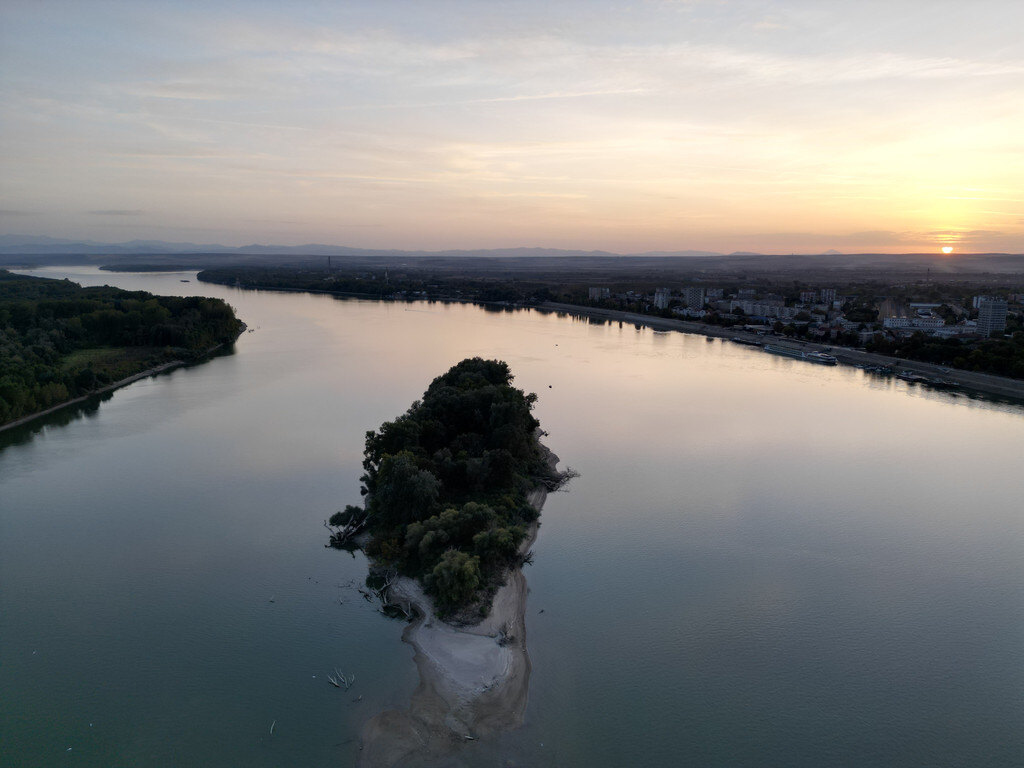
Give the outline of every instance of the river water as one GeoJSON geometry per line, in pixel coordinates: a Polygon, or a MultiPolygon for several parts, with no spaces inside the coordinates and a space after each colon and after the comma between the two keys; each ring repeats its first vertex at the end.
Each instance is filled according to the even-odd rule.
{"type": "Polygon", "coordinates": [[[85,268],[48,268],[33,274],[163,293],[225,297],[249,326],[232,351],[205,364],[137,382],[106,399],[0,435],[0,764],[15,766],[334,766],[354,763],[361,722],[383,708],[402,705],[417,683],[410,650],[400,642],[401,623],[384,617],[356,591],[367,570],[363,557],[326,549],[322,520],[347,503],[357,503],[363,434],[405,410],[435,376],[463,357],[478,355],[508,360],[520,388],[540,394],[536,410],[551,448],[582,475],[546,504],[529,578],[528,636],[533,672],[525,726],[492,742],[468,745],[454,765],[581,766],[1007,766],[1024,764],[1024,408],[924,390],[848,368],[825,368],[721,341],[528,311],[491,311],[465,305],[379,303],[300,294],[243,291],[196,282],[194,273],[123,275],[85,268]],[[335,667],[357,678],[347,693],[325,683],[335,667]]]}

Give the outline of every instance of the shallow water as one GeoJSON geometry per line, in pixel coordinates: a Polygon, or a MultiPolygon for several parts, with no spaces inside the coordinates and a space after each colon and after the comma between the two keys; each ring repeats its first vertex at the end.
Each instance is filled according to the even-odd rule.
{"type": "Polygon", "coordinates": [[[541,395],[536,410],[552,449],[581,473],[568,492],[549,496],[529,580],[528,637],[533,669],[526,726],[494,743],[467,746],[460,761],[468,765],[618,766],[627,764],[724,766],[919,765],[1005,766],[1024,763],[1024,523],[1021,512],[1024,409],[921,389],[845,367],[825,368],[724,342],[526,311],[499,312],[463,305],[381,303],[225,288],[196,282],[193,274],[124,274],[52,268],[35,273],[165,293],[222,295],[249,325],[231,355],[134,384],[99,402],[0,435],[0,762],[11,765],[348,765],[356,756],[362,719],[406,699],[415,684],[415,669],[397,623],[380,616],[352,587],[365,576],[365,560],[324,548],[323,518],[357,501],[363,433],[404,411],[434,377],[465,356],[501,357],[511,364],[518,386],[541,395]],[[336,667],[357,675],[352,691],[341,693],[323,680],[336,667]]]}

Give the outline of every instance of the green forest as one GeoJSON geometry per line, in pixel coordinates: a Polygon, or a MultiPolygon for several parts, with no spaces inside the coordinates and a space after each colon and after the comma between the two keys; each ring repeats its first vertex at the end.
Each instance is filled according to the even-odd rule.
{"type": "Polygon", "coordinates": [[[908,338],[895,341],[881,339],[867,343],[867,349],[873,352],[900,357],[906,359],[951,366],[959,369],[992,374],[1024,380],[1024,331],[1016,330],[1010,338],[980,340],[967,344],[957,339],[935,339],[918,332],[908,338]]]}
{"type": "Polygon", "coordinates": [[[172,360],[195,361],[215,346],[235,340],[243,328],[230,306],[220,299],[193,297],[165,297],[107,287],[82,287],[70,281],[21,276],[0,269],[0,425],[100,389],[116,381],[172,360]]]}
{"type": "Polygon", "coordinates": [[[544,282],[535,279],[517,280],[502,276],[481,277],[414,272],[402,269],[345,271],[311,268],[238,266],[206,269],[198,273],[199,281],[255,289],[274,289],[333,293],[357,297],[398,300],[430,299],[441,300],[468,300],[484,303],[518,302],[535,303],[558,298],[544,282]]]}
{"type": "Polygon", "coordinates": [[[520,563],[519,546],[540,512],[528,502],[528,494],[540,485],[555,489],[569,476],[554,472],[538,439],[538,423],[531,412],[537,396],[512,387],[512,372],[504,361],[475,358],[464,360],[433,381],[424,394],[406,413],[367,434],[362,482],[366,508],[351,506],[331,517],[330,524],[336,527],[364,524],[370,535],[365,551],[378,562],[401,573],[420,578],[442,616],[480,601],[484,612],[506,569],[520,563]]]}

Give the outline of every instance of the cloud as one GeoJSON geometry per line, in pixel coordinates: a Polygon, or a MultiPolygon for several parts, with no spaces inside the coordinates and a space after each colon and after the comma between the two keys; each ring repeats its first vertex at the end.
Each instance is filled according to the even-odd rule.
{"type": "Polygon", "coordinates": [[[764,19],[757,22],[753,25],[754,29],[763,30],[783,30],[790,29],[790,25],[770,19],[764,19]]]}
{"type": "Polygon", "coordinates": [[[112,209],[107,209],[103,210],[92,210],[85,212],[90,215],[105,216],[138,216],[142,215],[146,212],[142,210],[112,209]]]}
{"type": "Polygon", "coordinates": [[[33,216],[40,215],[41,212],[28,210],[8,209],[0,209],[0,216],[33,216]]]}
{"type": "Polygon", "coordinates": [[[838,248],[848,252],[864,251],[885,252],[904,252],[932,248],[944,243],[955,245],[959,249],[965,249],[979,252],[994,251],[1020,252],[1023,238],[1002,231],[990,230],[946,230],[872,230],[848,232],[768,232],[748,235],[743,239],[744,247],[769,253],[773,248],[780,252],[821,252],[828,248],[838,248]]]}
{"type": "Polygon", "coordinates": [[[984,230],[980,229],[970,230],[961,230],[949,229],[947,230],[936,230],[920,233],[910,233],[921,239],[937,239],[953,241],[962,244],[984,244],[1003,239],[1010,235],[1006,232],[995,230],[984,230]]]}
{"type": "Polygon", "coordinates": [[[250,97],[254,94],[255,87],[237,85],[233,86],[228,82],[209,83],[172,80],[158,83],[140,84],[128,84],[123,89],[123,94],[140,98],[148,98],[168,100],[203,101],[222,101],[240,99],[250,97]]]}

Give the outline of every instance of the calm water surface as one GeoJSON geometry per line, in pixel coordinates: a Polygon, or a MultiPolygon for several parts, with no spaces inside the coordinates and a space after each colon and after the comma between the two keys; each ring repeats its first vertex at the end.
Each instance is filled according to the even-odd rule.
{"type": "Polygon", "coordinates": [[[457,765],[590,766],[1024,766],[1024,409],[931,392],[846,368],[824,368],[724,342],[530,312],[493,312],[470,306],[380,303],[230,289],[198,283],[192,274],[134,275],[55,267],[35,274],[158,292],[226,297],[250,327],[231,353],[200,366],[137,382],[103,401],[0,436],[0,764],[15,766],[333,766],[353,763],[364,718],[405,701],[417,682],[410,650],[400,642],[401,624],[384,618],[354,590],[367,571],[364,559],[324,548],[323,518],[356,501],[364,432],[404,411],[434,377],[465,356],[501,357],[511,364],[518,386],[541,395],[536,410],[553,450],[582,473],[567,492],[549,497],[529,581],[528,634],[534,668],[526,725],[493,744],[471,744],[457,765]],[[323,677],[336,667],[357,676],[351,692],[337,691],[323,677]]]}

